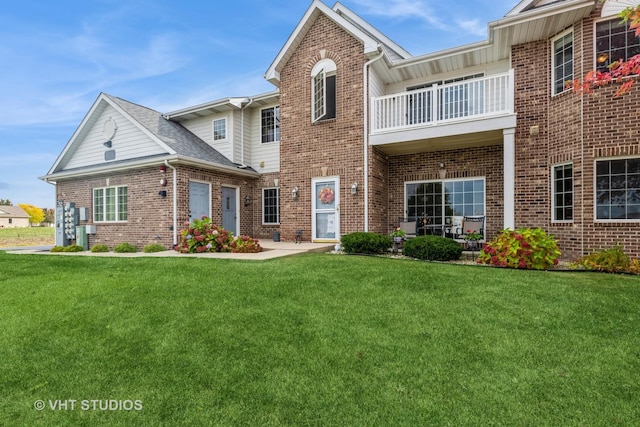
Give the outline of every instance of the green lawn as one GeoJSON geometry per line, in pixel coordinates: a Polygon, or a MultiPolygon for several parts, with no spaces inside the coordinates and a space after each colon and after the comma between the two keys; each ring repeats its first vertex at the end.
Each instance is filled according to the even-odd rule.
{"type": "Polygon", "coordinates": [[[530,272],[382,258],[312,254],[259,262],[186,258],[114,258],[0,254],[0,423],[4,425],[167,425],[416,426],[420,425],[593,426],[634,425],[640,420],[640,277],[577,272],[530,272]],[[114,400],[116,406],[142,405],[142,410],[102,410],[90,400],[114,400]],[[57,400],[76,400],[74,410],[50,409],[57,400]],[[33,409],[38,400],[44,401],[45,410],[33,409]]]}

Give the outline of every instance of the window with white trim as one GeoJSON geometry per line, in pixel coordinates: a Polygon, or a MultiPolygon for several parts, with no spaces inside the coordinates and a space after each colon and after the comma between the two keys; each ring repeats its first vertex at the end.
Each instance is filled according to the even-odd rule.
{"type": "Polygon", "coordinates": [[[213,131],[213,141],[222,141],[227,139],[227,131],[226,118],[222,118],[218,119],[214,119],[212,123],[213,131]]]}
{"type": "Polygon", "coordinates": [[[552,41],[553,48],[552,61],[552,73],[553,95],[554,95],[564,92],[566,88],[566,82],[573,80],[573,31],[563,33],[552,41]]]}
{"type": "Polygon", "coordinates": [[[568,221],[573,221],[573,164],[569,163],[567,164],[557,165],[552,167],[552,220],[557,222],[568,221]]]}
{"type": "Polygon", "coordinates": [[[596,160],[595,198],[596,220],[629,220],[640,221],[640,158],[629,158],[625,159],[596,160]]]}
{"type": "Polygon", "coordinates": [[[276,142],[280,140],[280,110],[279,105],[261,110],[261,139],[262,143],[276,142]]]}
{"type": "Polygon", "coordinates": [[[336,65],[331,59],[323,59],[314,66],[311,73],[312,85],[312,122],[324,120],[333,119],[336,117],[336,65]]]}
{"type": "Polygon", "coordinates": [[[95,188],[93,191],[93,212],[94,222],[118,222],[127,221],[128,217],[128,188],[125,186],[113,187],[95,188]]]}
{"type": "Polygon", "coordinates": [[[596,39],[595,53],[596,61],[596,69],[599,71],[607,71],[610,64],[620,60],[626,60],[640,53],[640,37],[635,35],[635,30],[629,28],[628,23],[621,22],[619,17],[610,20],[597,22],[595,25],[596,39]]]}
{"type": "Polygon", "coordinates": [[[445,223],[443,218],[453,216],[485,216],[485,179],[480,177],[475,179],[453,180],[406,183],[406,197],[407,217],[412,220],[422,217],[428,218],[429,223],[439,225],[445,223]]]}
{"type": "Polygon", "coordinates": [[[262,209],[263,224],[279,224],[279,188],[264,188],[262,192],[262,203],[263,211],[262,209]]]}

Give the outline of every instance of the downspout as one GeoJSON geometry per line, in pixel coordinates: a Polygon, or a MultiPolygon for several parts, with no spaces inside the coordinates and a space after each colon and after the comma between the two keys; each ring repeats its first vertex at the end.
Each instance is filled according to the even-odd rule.
{"type": "Polygon", "coordinates": [[[163,163],[173,171],[173,230],[173,246],[177,245],[178,241],[177,211],[177,171],[175,167],[171,166],[167,160],[163,163]]]}
{"type": "Polygon", "coordinates": [[[368,129],[369,125],[369,121],[368,102],[369,102],[368,73],[369,66],[376,61],[383,57],[384,52],[379,44],[378,47],[379,55],[365,63],[363,67],[363,76],[364,80],[363,84],[364,108],[364,183],[364,231],[369,232],[369,169],[368,162],[369,158],[368,153],[369,133],[368,129]]]}

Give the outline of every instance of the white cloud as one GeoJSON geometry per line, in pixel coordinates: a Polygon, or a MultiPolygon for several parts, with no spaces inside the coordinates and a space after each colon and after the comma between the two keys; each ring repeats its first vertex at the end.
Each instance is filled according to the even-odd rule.
{"type": "Polygon", "coordinates": [[[487,23],[482,21],[478,19],[471,19],[463,20],[465,19],[460,19],[455,21],[459,29],[467,33],[482,37],[488,35],[487,27],[487,23]]]}
{"type": "Polygon", "coordinates": [[[354,0],[354,3],[363,6],[362,13],[400,19],[413,19],[418,18],[439,29],[447,29],[446,23],[439,17],[434,12],[427,2],[423,1],[401,0],[391,0],[387,1],[375,0],[354,0]]]}

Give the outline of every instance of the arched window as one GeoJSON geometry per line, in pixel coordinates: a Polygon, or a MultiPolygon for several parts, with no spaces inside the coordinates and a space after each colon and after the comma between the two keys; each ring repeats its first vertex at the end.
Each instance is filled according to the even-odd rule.
{"type": "Polygon", "coordinates": [[[312,122],[323,120],[332,119],[336,117],[336,65],[331,59],[324,59],[315,64],[311,72],[312,102],[312,122]]]}

